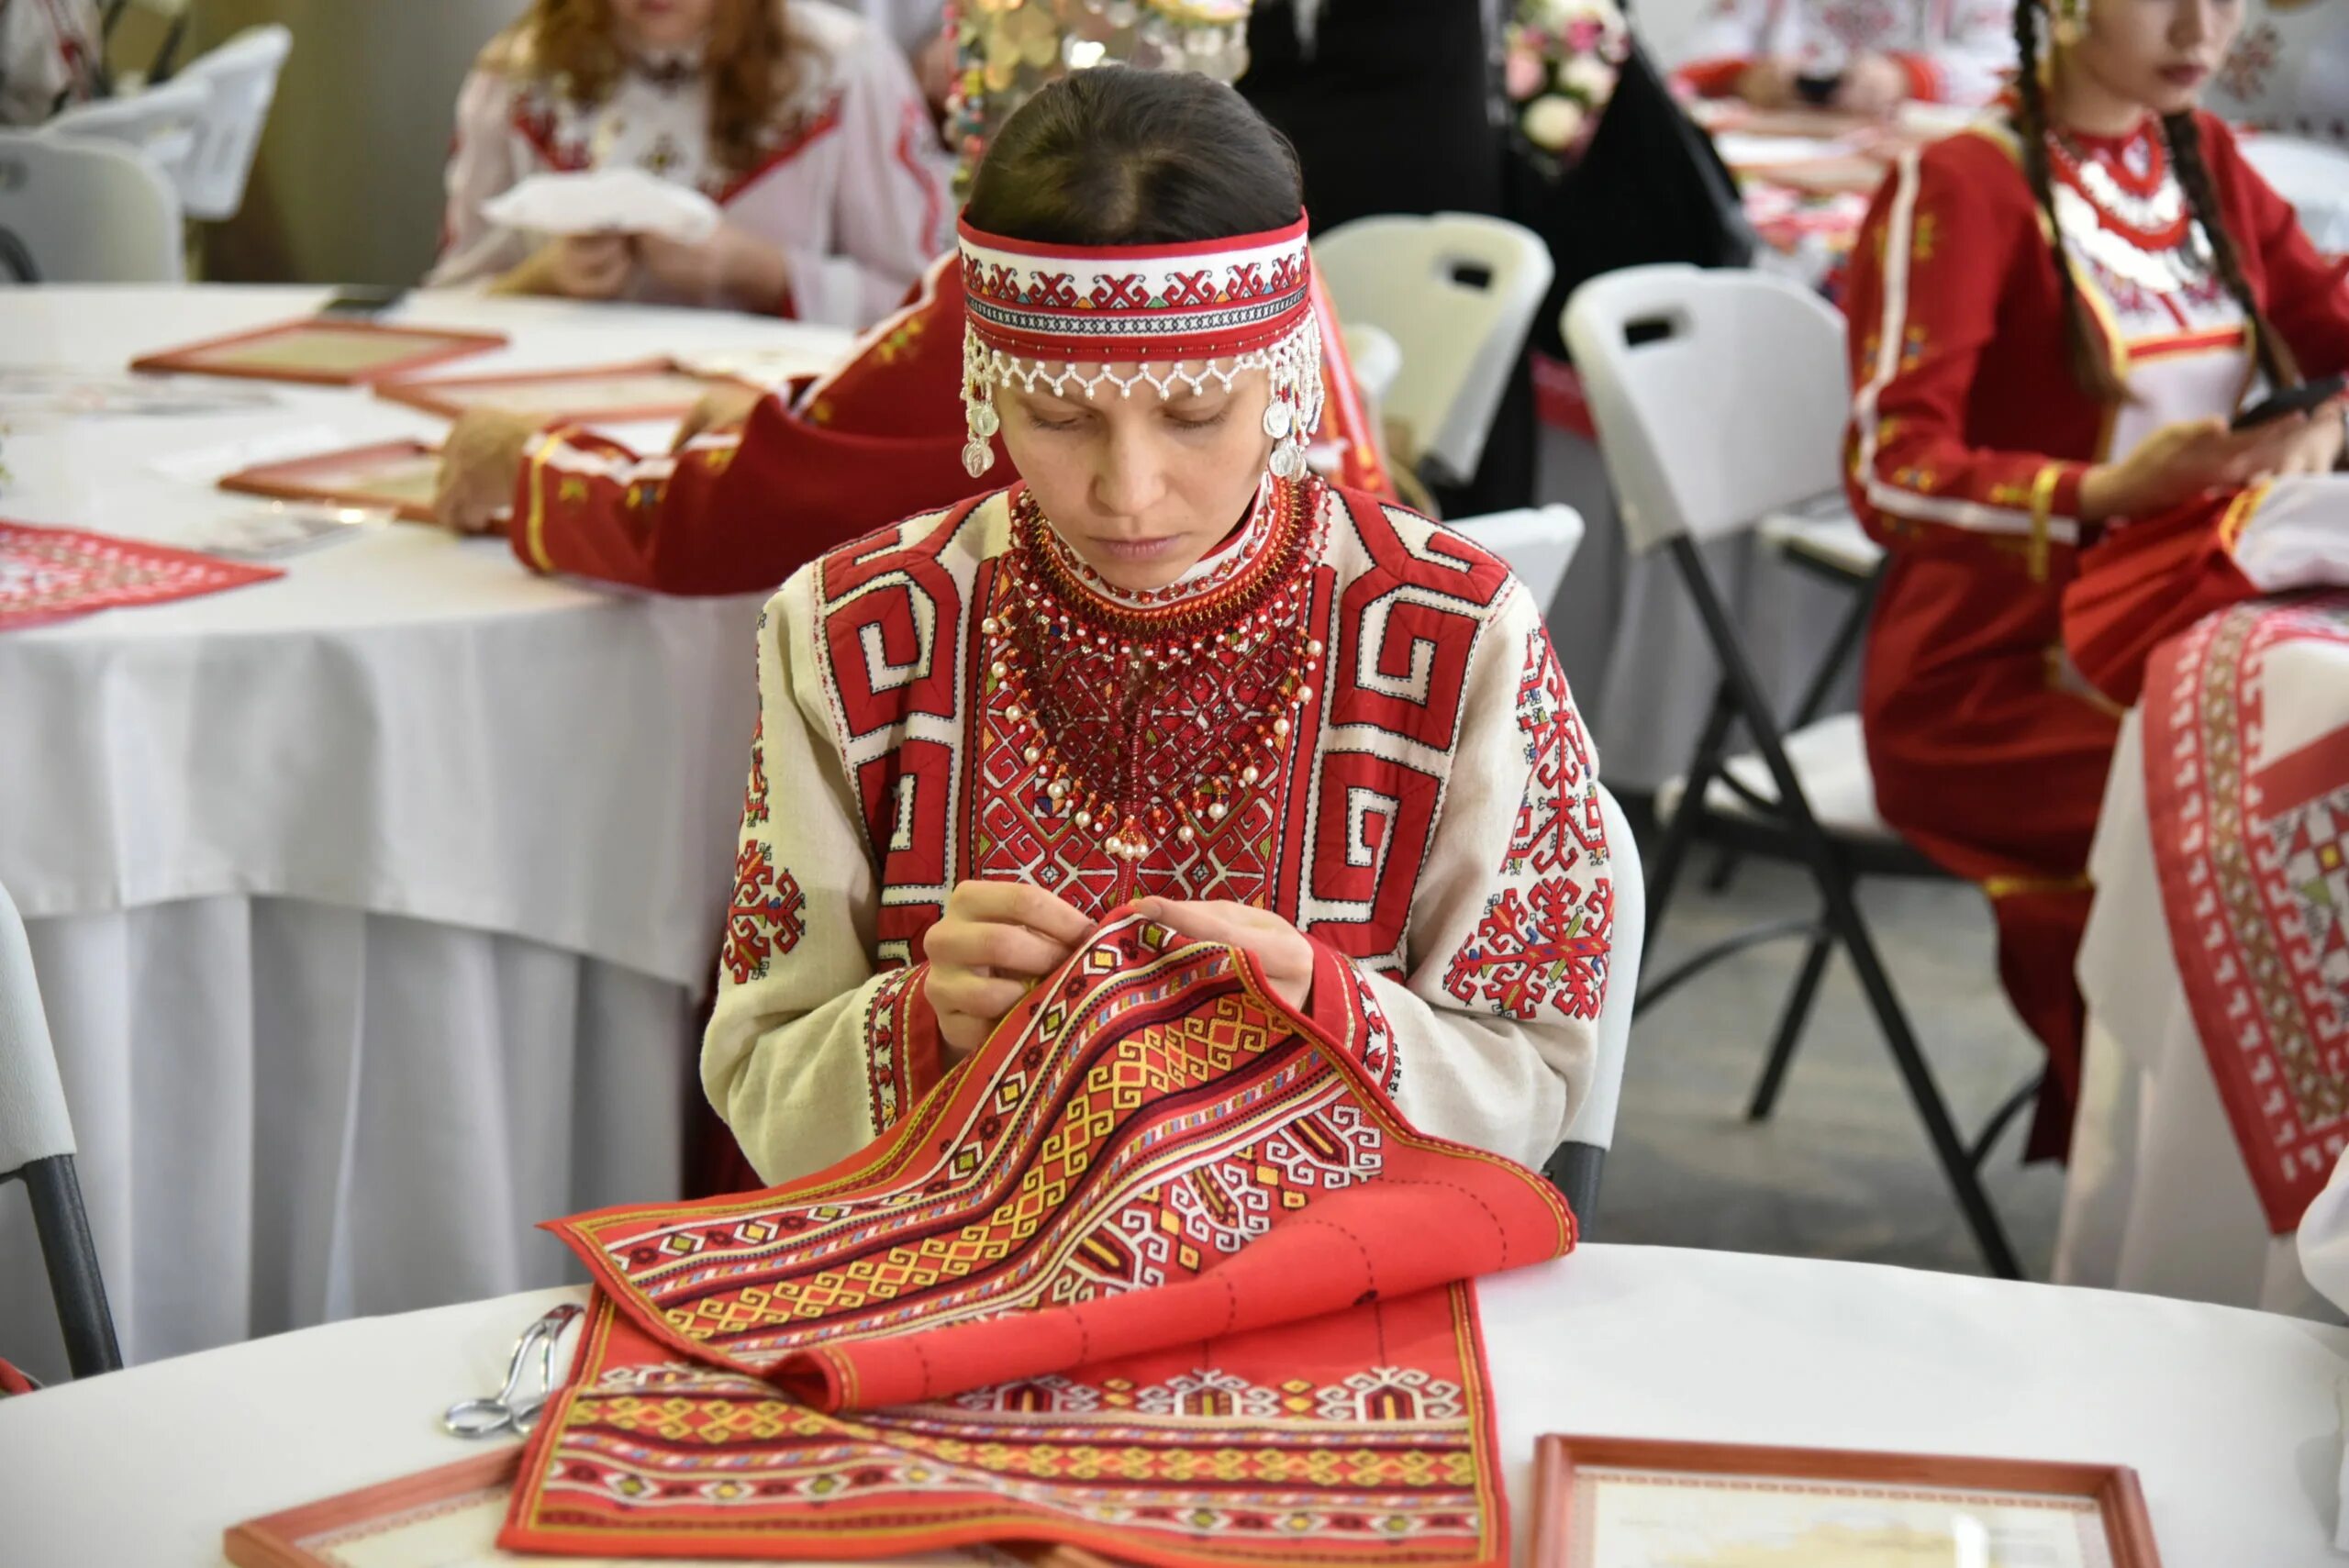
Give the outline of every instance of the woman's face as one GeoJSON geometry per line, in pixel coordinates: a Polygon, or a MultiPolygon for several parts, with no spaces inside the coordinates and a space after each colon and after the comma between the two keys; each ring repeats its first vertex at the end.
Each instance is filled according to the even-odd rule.
{"type": "Polygon", "coordinates": [[[2242,0],[2090,0],[2084,34],[2069,52],[2066,64],[2086,73],[2108,94],[2140,105],[2160,116],[2192,109],[2201,88],[2224,58],[2242,20],[2242,0]]]}
{"type": "Polygon", "coordinates": [[[723,0],[609,0],[614,24],[624,43],[635,50],[645,51],[677,50],[700,43],[707,37],[723,0]]]}
{"type": "Polygon", "coordinates": [[[1172,396],[1162,399],[1148,383],[1138,384],[1129,397],[1104,381],[1091,399],[1073,384],[1066,394],[998,387],[994,396],[1002,417],[1002,439],[1017,470],[1063,540],[1106,580],[1129,591],[1147,591],[1170,584],[1209,552],[1241,521],[1266,469],[1272,443],[1263,428],[1270,395],[1269,373],[1260,369],[1239,373],[1229,390],[1210,378],[1197,394],[1177,383],[1172,396]]]}

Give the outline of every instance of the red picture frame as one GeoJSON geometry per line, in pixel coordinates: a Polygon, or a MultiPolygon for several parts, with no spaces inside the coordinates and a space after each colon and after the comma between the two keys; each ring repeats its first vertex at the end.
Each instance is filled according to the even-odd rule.
{"type": "Polygon", "coordinates": [[[373,322],[310,317],[206,339],[134,359],[131,369],[143,372],[199,374],[325,385],[364,385],[389,379],[411,377],[431,367],[505,346],[509,340],[501,333],[387,325],[373,322]],[[406,341],[413,351],[361,364],[304,366],[295,356],[299,339],[306,337],[315,341],[406,341]]]}
{"type": "Polygon", "coordinates": [[[329,1536],[346,1537],[373,1526],[382,1528],[437,1507],[460,1505],[486,1492],[511,1490],[522,1451],[518,1445],[236,1524],[223,1533],[223,1553],[236,1568],[336,1568],[331,1560],[311,1550],[307,1543],[329,1536]]]}
{"type": "Polygon", "coordinates": [[[702,391],[720,385],[750,385],[733,378],[696,374],[669,357],[655,357],[640,361],[547,371],[419,379],[404,377],[378,381],[373,384],[376,395],[451,420],[474,406],[498,406],[494,397],[473,399],[456,395],[473,389],[558,387],[569,383],[585,386],[599,381],[622,381],[632,378],[670,378],[696,388],[689,395],[680,384],[677,397],[664,401],[598,401],[587,396],[578,403],[550,406],[541,401],[521,405],[525,411],[552,421],[616,423],[681,417],[697,402],[702,391]]]}
{"type": "Polygon", "coordinates": [[[219,489],[284,500],[311,501],[389,511],[410,521],[431,522],[433,515],[429,495],[406,496],[336,481],[338,476],[375,463],[388,467],[398,462],[429,460],[437,467],[438,449],[421,441],[398,440],[330,451],[250,467],[218,480],[219,489]]]}
{"type": "Polygon", "coordinates": [[[2000,1496],[2027,1495],[2093,1502],[2115,1568],[2159,1568],[2160,1560],[2138,1476],[2130,1467],[2108,1464],[1745,1445],[1551,1434],[1538,1439],[1535,1457],[1536,1507],[1530,1568],[1579,1568],[1573,1503],[1578,1465],[1706,1477],[1869,1485],[2000,1496]]]}

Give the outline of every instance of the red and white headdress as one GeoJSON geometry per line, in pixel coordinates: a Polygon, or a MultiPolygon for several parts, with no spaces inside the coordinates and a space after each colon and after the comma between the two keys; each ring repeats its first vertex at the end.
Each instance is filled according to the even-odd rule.
{"type": "Polygon", "coordinates": [[[1197,391],[1212,379],[1228,389],[1239,372],[1267,370],[1272,392],[1263,428],[1275,442],[1272,469],[1286,479],[1304,475],[1306,440],[1319,422],[1321,345],[1310,298],[1307,222],[1302,216],[1286,228],[1198,243],[1160,246],[1066,247],[1005,239],[961,225],[960,242],[966,306],[964,396],[969,434],[964,464],[975,479],[992,464],[991,440],[1001,426],[993,397],[996,386],[1079,388],[1090,398],[1106,384],[1128,397],[1141,384],[1168,397],[1178,384],[1197,391]]]}

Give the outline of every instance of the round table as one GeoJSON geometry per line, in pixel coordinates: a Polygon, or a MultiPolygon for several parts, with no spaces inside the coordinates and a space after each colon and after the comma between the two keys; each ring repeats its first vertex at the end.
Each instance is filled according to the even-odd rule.
{"type": "MultiPolygon", "coordinates": [[[[139,1361],[348,1316],[465,1300],[577,1276],[535,1222],[586,1205],[674,1191],[693,1070],[695,1002],[709,986],[755,708],[754,599],[661,600],[532,576],[501,540],[382,526],[284,561],[281,581],[0,634],[0,876],[26,914],[80,1148],[80,1172],[126,1355],[139,1361]]],[[[219,475],[251,462],[444,430],[440,419],[359,390],[251,383],[270,402],[234,413],[27,421],[6,436],[0,517],[182,544],[213,519],[256,503],[213,488],[219,475]]],[[[507,333],[509,347],[440,368],[451,375],[607,363],[660,354],[791,353],[816,369],[844,351],[845,334],[729,315],[450,295],[415,295],[392,319],[507,333]]],[[[51,289],[0,291],[0,367],[119,372],[136,355],[308,314],[324,289],[51,289]]],[[[0,1203],[0,1351],[44,1373],[63,1368],[24,1207],[0,1203]]]]}
{"type": "MultiPolygon", "coordinates": [[[[2349,1366],[2349,1329],[2143,1296],[1981,1280],[1877,1266],[1594,1244],[1564,1260],[1480,1283],[1481,1314],[1497,1396],[1517,1562],[1526,1558],[1533,1439],[1543,1431],[2129,1463],[2139,1471],[2165,1564],[2318,1568],[2330,1563],[2341,1443],[2333,1385],[2349,1366]]],[[[222,1530],[234,1523],[479,1452],[437,1430],[437,1412],[453,1398],[495,1388],[515,1335],[548,1306],[577,1293],[543,1293],[289,1334],[0,1402],[0,1498],[6,1498],[10,1564],[140,1563],[155,1568],[217,1562],[222,1530]]]]}

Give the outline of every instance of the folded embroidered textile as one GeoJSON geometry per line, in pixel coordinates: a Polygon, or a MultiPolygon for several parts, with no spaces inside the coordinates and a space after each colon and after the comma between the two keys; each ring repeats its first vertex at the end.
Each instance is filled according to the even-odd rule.
{"type": "Polygon", "coordinates": [[[1063,1542],[1168,1567],[1290,1562],[1479,1566],[1506,1560],[1508,1521],[1470,1279],[1570,1251],[1575,1220],[1547,1182],[1506,1160],[1416,1133],[1354,1060],[1274,995],[1253,957],[1116,917],[886,1136],[833,1170],[765,1192],[710,1202],[607,1210],[554,1226],[596,1275],[596,1303],[573,1376],[531,1441],[501,1544],[513,1549],[608,1554],[866,1558],[983,1543],[1063,1542]]]}
{"type": "Polygon", "coordinates": [[[2171,942],[2186,996],[2223,1106],[2274,1233],[2289,1234],[2328,1179],[2349,1129],[2349,1065],[2343,1065],[2344,1030],[2349,1030],[2349,594],[2251,603],[2211,617],[2155,651],[2148,663],[2143,746],[2149,828],[2171,942]]]}
{"type": "Polygon", "coordinates": [[[698,244],[708,239],[723,219],[718,205],[699,191],[662,179],[640,168],[623,167],[591,171],[542,172],[529,175],[483,206],[484,215],[495,224],[541,234],[578,235],[606,232],[657,235],[685,244],[698,244]]]}
{"type": "Polygon", "coordinates": [[[158,604],[275,579],[282,571],[94,532],[0,521],[0,629],[35,626],[105,609],[158,604]]]}

